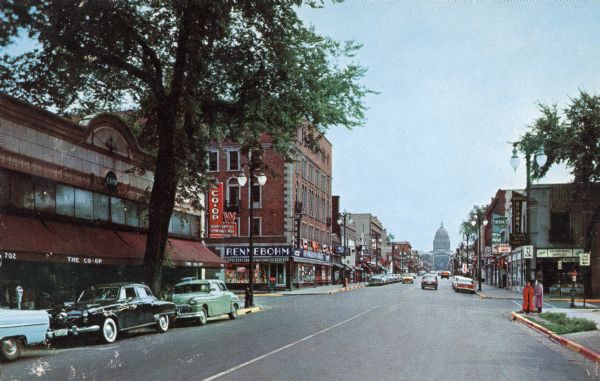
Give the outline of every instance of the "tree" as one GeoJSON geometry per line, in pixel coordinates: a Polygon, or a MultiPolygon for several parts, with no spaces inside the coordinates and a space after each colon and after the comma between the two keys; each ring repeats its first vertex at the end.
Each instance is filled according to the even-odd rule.
{"type": "Polygon", "coordinates": [[[170,217],[178,197],[198,201],[196,194],[207,186],[208,178],[204,176],[208,143],[229,139],[241,144],[245,152],[260,148],[259,137],[264,133],[272,135],[274,148],[287,156],[291,155],[298,126],[302,123],[322,133],[331,125],[341,125],[350,128],[360,125],[364,117],[363,97],[369,91],[357,82],[366,71],[348,58],[360,47],[351,42],[343,44],[319,35],[297,17],[296,8],[304,4],[302,0],[286,0],[263,2],[244,0],[205,1],[197,0],[124,0],[102,1],[68,0],[6,0],[0,3],[0,46],[7,46],[22,30],[38,42],[38,47],[32,51],[0,58],[0,91],[4,91],[43,107],[52,107],[60,113],[76,113],[133,108],[138,110],[140,144],[154,155],[154,182],[149,201],[149,227],[144,264],[144,280],[155,291],[159,291],[170,217]]]}
{"type": "Polygon", "coordinates": [[[473,226],[470,221],[479,218],[483,220],[489,206],[485,205],[479,206],[475,204],[469,213],[468,219],[463,221],[460,226],[459,230],[460,234],[464,235],[473,242],[478,235],[477,226],[473,226]]]}

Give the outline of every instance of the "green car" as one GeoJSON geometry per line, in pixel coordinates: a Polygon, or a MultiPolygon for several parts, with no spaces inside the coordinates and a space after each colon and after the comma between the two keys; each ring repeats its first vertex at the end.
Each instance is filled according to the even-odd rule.
{"type": "Polygon", "coordinates": [[[201,325],[206,324],[208,317],[213,317],[227,314],[231,320],[237,318],[237,311],[240,305],[240,300],[238,296],[228,290],[223,281],[219,280],[202,280],[191,278],[184,278],[175,285],[171,299],[176,306],[176,310],[175,321],[194,319],[201,325]]]}

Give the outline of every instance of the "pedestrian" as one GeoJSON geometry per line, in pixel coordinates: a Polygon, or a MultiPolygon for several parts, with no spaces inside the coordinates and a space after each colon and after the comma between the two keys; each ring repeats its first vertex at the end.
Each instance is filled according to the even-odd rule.
{"type": "Polygon", "coordinates": [[[537,311],[538,313],[542,313],[543,301],[543,285],[539,282],[536,280],[534,292],[535,296],[535,307],[537,307],[537,311]]]}
{"type": "Polygon", "coordinates": [[[533,303],[534,289],[531,285],[531,284],[530,280],[526,281],[526,285],[523,289],[523,299],[522,312],[528,313],[533,311],[533,303]]]}

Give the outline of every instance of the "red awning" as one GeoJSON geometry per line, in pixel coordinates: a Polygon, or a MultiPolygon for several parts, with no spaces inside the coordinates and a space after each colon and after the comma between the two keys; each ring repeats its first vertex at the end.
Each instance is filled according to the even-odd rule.
{"type": "MultiPolygon", "coordinates": [[[[3,260],[17,260],[43,262],[47,261],[54,262],[85,264],[108,264],[141,265],[144,257],[147,235],[138,233],[119,231],[99,227],[47,220],[39,217],[29,217],[2,215],[0,219],[0,248],[3,260]]],[[[171,259],[177,266],[219,267],[227,263],[207,248],[201,242],[189,240],[170,238],[166,247],[171,259]]]]}

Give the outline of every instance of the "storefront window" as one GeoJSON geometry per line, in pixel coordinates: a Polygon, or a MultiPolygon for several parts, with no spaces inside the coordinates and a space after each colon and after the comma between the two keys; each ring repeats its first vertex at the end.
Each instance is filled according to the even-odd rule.
{"type": "Polygon", "coordinates": [[[58,184],[56,186],[56,213],[69,216],[74,216],[75,196],[74,188],[66,185],[58,184]]]}
{"type": "Polygon", "coordinates": [[[108,221],[109,217],[109,197],[106,195],[94,193],[93,198],[93,217],[95,220],[108,221]]]}
{"type": "Polygon", "coordinates": [[[125,224],[129,226],[138,227],[139,227],[139,220],[138,207],[137,203],[128,200],[124,200],[125,210],[125,224]]]}
{"type": "Polygon", "coordinates": [[[13,174],[11,177],[11,204],[17,208],[34,209],[34,198],[33,183],[30,177],[18,174],[13,174]]]}
{"type": "Polygon", "coordinates": [[[299,265],[298,268],[298,279],[299,283],[314,283],[316,278],[315,275],[315,266],[313,265],[299,265]]]}
{"type": "Polygon", "coordinates": [[[111,197],[111,212],[112,222],[118,224],[125,224],[125,205],[124,200],[115,197],[111,197]]]}
{"type": "Polygon", "coordinates": [[[80,218],[91,219],[93,218],[93,196],[92,192],[87,191],[80,189],[75,189],[75,216],[80,218]]]}
{"type": "Polygon", "coordinates": [[[50,212],[55,212],[55,208],[56,204],[55,201],[56,197],[55,192],[55,184],[52,182],[40,179],[34,183],[35,199],[35,208],[37,211],[50,212]]]}

